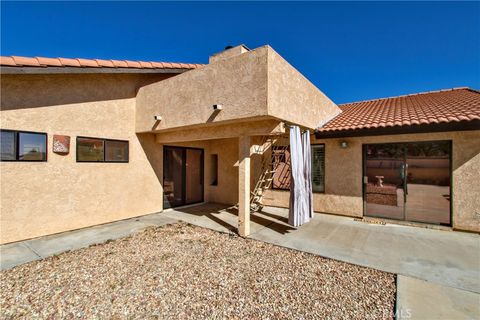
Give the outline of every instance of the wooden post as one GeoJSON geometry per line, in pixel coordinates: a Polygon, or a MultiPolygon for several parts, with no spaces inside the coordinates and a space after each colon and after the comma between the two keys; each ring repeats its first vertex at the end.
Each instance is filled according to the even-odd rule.
{"type": "Polygon", "coordinates": [[[250,136],[240,136],[239,139],[239,191],[239,203],[238,216],[239,220],[238,225],[238,231],[240,236],[244,237],[249,236],[250,232],[250,165],[251,145],[250,136]]]}

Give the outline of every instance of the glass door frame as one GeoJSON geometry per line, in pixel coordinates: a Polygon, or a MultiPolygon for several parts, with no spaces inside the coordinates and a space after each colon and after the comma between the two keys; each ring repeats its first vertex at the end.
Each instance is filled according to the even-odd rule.
{"type": "MultiPolygon", "coordinates": [[[[417,140],[398,142],[382,142],[362,143],[362,174],[361,179],[362,187],[363,217],[367,217],[371,218],[409,222],[424,224],[437,225],[452,227],[453,225],[453,166],[452,162],[453,148],[452,140],[446,139],[442,140],[417,140]],[[405,152],[404,153],[404,181],[403,183],[404,193],[409,192],[406,190],[407,186],[407,175],[408,171],[407,162],[407,146],[411,143],[427,143],[430,142],[449,142],[449,183],[450,181],[449,190],[449,206],[450,222],[449,224],[441,223],[433,223],[418,221],[406,220],[405,215],[405,209],[404,207],[403,219],[385,218],[373,216],[369,216],[367,210],[367,183],[366,179],[367,175],[367,146],[370,145],[399,144],[404,145],[405,152]]],[[[408,196],[406,193],[403,197],[408,196]]]]}
{"type": "Polygon", "coordinates": [[[183,206],[196,204],[204,202],[204,191],[205,187],[204,178],[204,162],[204,149],[202,148],[164,145],[163,148],[163,157],[162,180],[162,186],[165,185],[165,172],[166,154],[165,149],[174,149],[182,151],[182,203],[177,205],[173,205],[165,206],[165,195],[162,191],[163,196],[162,198],[164,209],[170,208],[174,208],[183,206]],[[201,193],[201,200],[187,203],[186,200],[186,160],[187,150],[194,150],[201,151],[200,164],[201,186],[202,184],[201,193]]]}

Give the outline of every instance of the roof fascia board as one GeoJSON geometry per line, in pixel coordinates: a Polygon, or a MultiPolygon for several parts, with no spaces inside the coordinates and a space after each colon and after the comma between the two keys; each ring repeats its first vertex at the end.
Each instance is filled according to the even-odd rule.
{"type": "Polygon", "coordinates": [[[156,74],[179,74],[191,70],[190,68],[186,69],[180,68],[151,69],[137,68],[102,68],[94,67],[90,68],[86,67],[14,67],[2,66],[0,69],[0,74],[137,74],[141,73],[156,74]]]}
{"type": "Polygon", "coordinates": [[[351,137],[376,136],[385,135],[411,134],[420,133],[448,132],[453,131],[463,131],[480,130],[480,120],[472,120],[470,121],[466,121],[446,123],[434,124],[403,126],[380,128],[369,128],[352,130],[338,131],[330,131],[324,132],[316,131],[315,134],[316,139],[344,138],[351,137]]]}

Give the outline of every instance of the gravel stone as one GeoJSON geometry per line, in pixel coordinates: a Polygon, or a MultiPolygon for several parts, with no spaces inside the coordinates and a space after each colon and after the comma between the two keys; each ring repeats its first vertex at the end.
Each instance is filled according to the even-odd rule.
{"type": "Polygon", "coordinates": [[[394,275],[260,242],[181,223],[160,227],[152,227],[129,237],[58,255],[0,272],[0,319],[35,318],[64,319],[78,318],[97,319],[171,319],[359,319],[389,319],[393,317],[396,287],[394,275]]]}

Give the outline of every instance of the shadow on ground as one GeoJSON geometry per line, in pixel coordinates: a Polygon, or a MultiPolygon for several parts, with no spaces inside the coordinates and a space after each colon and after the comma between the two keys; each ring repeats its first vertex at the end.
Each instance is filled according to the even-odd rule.
{"type": "MultiPolygon", "coordinates": [[[[203,205],[181,208],[176,208],[174,211],[176,212],[195,216],[201,219],[208,219],[217,224],[226,230],[233,232],[237,232],[238,218],[238,209],[234,206],[208,203],[203,205]]],[[[283,210],[279,212],[275,212],[274,208],[269,208],[256,212],[252,212],[250,218],[252,223],[251,228],[253,233],[263,228],[267,228],[281,234],[286,234],[296,229],[288,224],[288,219],[285,215],[283,210]]]]}

